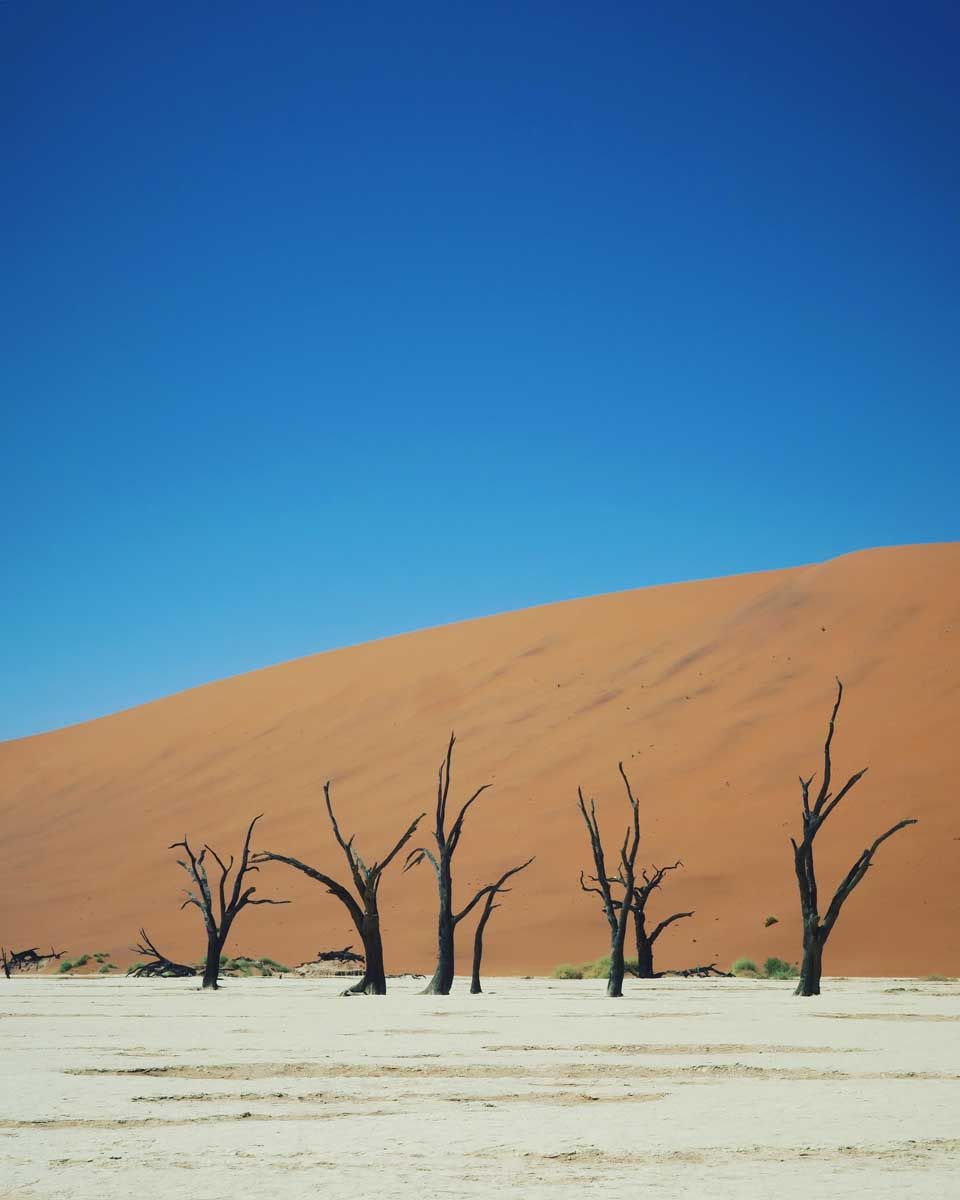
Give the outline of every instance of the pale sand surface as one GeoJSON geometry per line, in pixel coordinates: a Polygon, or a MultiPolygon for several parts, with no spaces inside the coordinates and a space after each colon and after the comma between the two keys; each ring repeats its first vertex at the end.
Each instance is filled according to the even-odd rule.
{"type": "Polygon", "coordinates": [[[485,995],[471,998],[460,978],[451,997],[420,997],[418,980],[398,980],[387,998],[341,999],[332,981],[232,980],[217,995],[201,994],[193,981],[23,979],[0,983],[0,1147],[0,1197],[349,1197],[365,1194],[453,1196],[631,1196],[650,1186],[676,1196],[949,1197],[960,1192],[960,984],[903,980],[829,980],[819,1000],[795,1000],[789,984],[742,981],[634,981],[621,1001],[606,1000],[602,981],[490,980],[485,995]]]}

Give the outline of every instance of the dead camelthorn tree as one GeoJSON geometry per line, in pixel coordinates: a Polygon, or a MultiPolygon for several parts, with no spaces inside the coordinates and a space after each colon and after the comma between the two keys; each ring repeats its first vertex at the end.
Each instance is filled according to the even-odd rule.
{"type": "Polygon", "coordinates": [[[172,844],[169,849],[184,848],[187,858],[176,860],[189,876],[197,891],[186,890],[187,897],[181,908],[193,905],[200,910],[207,934],[207,951],[202,985],[203,989],[217,989],[222,953],[233,923],[240,911],[251,905],[290,903],[285,900],[253,899],[254,886],[244,887],[245,878],[251,872],[259,870],[250,861],[250,842],[254,827],[262,814],[251,821],[245,837],[240,862],[231,887],[227,883],[234,866],[234,857],[226,865],[216,851],[206,844],[197,856],[190,846],[186,837],[180,842],[172,844]],[[215,897],[210,884],[205,864],[207,853],[217,863],[220,874],[215,897]]]}
{"type": "Polygon", "coordinates": [[[157,949],[142,926],[139,932],[141,941],[133,947],[134,951],[151,961],[136,964],[128,973],[131,977],[142,978],[167,977],[191,977],[197,974],[196,969],[189,965],[176,963],[166,957],[157,949]]]}
{"type": "Polygon", "coordinates": [[[654,867],[649,875],[645,868],[642,872],[643,883],[636,886],[633,908],[637,957],[637,977],[646,979],[655,978],[653,959],[653,947],[660,935],[674,922],[695,915],[692,911],[675,913],[661,921],[648,933],[646,926],[646,905],[651,893],[660,887],[666,874],[681,867],[682,863],[678,861],[671,866],[654,867]]]}
{"type": "Polygon", "coordinates": [[[501,907],[496,901],[496,897],[512,890],[503,886],[511,877],[522,871],[533,862],[533,857],[524,863],[505,872],[489,890],[478,920],[475,932],[470,994],[478,994],[482,992],[480,977],[483,949],[483,940],[486,926],[494,909],[501,907]]]}
{"type": "Polygon", "coordinates": [[[435,971],[423,994],[449,995],[455,972],[455,932],[458,925],[480,902],[496,891],[497,884],[490,884],[480,888],[466,906],[458,912],[454,911],[452,872],[452,859],[459,843],[466,814],[481,794],[489,788],[489,783],[479,787],[461,807],[448,832],[447,827],[447,809],[451,778],[452,755],[456,739],[451,733],[446,755],[439,768],[434,834],[436,852],[426,847],[418,847],[409,853],[404,869],[408,870],[426,859],[434,869],[437,878],[439,899],[438,916],[438,951],[435,971]]]}
{"type": "Polygon", "coordinates": [[[594,800],[591,799],[588,813],[582,790],[578,788],[578,804],[589,834],[596,874],[587,878],[597,886],[589,888],[582,871],[580,877],[581,887],[585,892],[599,894],[610,929],[611,946],[607,993],[611,997],[621,997],[625,969],[624,946],[628,919],[634,905],[636,883],[635,864],[639,846],[639,808],[621,761],[618,766],[626,791],[632,818],[621,847],[617,875],[612,877],[608,874],[594,800]],[[624,893],[621,900],[614,899],[612,887],[623,887],[624,893]]]}
{"type": "Polygon", "coordinates": [[[811,804],[810,789],[815,776],[800,780],[802,795],[802,836],[799,843],[791,837],[800,896],[803,926],[803,954],[800,977],[795,994],[803,996],[820,995],[823,949],[838,919],[842,906],[866,874],[880,845],[900,830],[918,822],[914,819],[902,820],[886,831],[864,850],[839,885],[822,920],[819,910],[814,858],[814,840],[825,821],[866,772],[866,767],[852,775],[835,795],[830,791],[832,770],[831,749],[837,715],[842,701],[843,689],[841,681],[837,679],[837,695],[830,719],[824,746],[824,770],[820,788],[815,800],[811,804]]]}
{"type": "Polygon", "coordinates": [[[283,863],[319,882],[346,907],[363,942],[365,966],[364,975],[355,985],[345,991],[344,995],[386,995],[386,981],[379,909],[379,890],[382,874],[413,834],[424,814],[420,814],[410,825],[384,859],[368,867],[354,846],[354,837],[344,840],[333,811],[330,793],[330,781],[326,781],[323,791],[328,815],[335,838],[345,857],[359,902],[346,887],[329,876],[293,857],[266,851],[259,852],[254,856],[257,863],[273,861],[283,863]]]}
{"type": "Polygon", "coordinates": [[[52,946],[50,954],[40,954],[37,946],[19,952],[11,951],[8,958],[5,948],[0,948],[0,961],[5,976],[9,980],[12,971],[22,971],[31,966],[38,971],[43,961],[56,961],[63,957],[64,951],[57,952],[52,946]]]}

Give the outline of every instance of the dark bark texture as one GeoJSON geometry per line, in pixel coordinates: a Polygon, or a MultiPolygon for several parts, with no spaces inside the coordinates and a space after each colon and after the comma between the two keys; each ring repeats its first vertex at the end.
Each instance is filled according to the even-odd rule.
{"type": "Polygon", "coordinates": [[[325,806],[334,836],[347,862],[354,894],[342,883],[293,857],[268,851],[258,852],[254,857],[255,863],[278,862],[288,865],[324,885],[346,908],[363,943],[365,969],[361,979],[342,993],[346,996],[386,994],[386,979],[379,909],[379,890],[383,873],[412,836],[424,814],[419,814],[384,858],[367,866],[354,845],[354,837],[345,840],[341,833],[332,805],[329,779],[324,785],[325,806]]]}
{"type": "Polygon", "coordinates": [[[141,941],[134,947],[135,952],[149,960],[135,967],[129,972],[132,977],[143,978],[166,977],[187,977],[196,976],[197,972],[194,967],[174,962],[162,954],[156,947],[142,927],[139,932],[141,941]]]}
{"type": "MultiPolygon", "coordinates": [[[[523,868],[519,867],[507,872],[499,882],[483,886],[460,911],[455,911],[452,872],[452,861],[461,837],[465,815],[490,784],[482,785],[464,802],[448,831],[447,820],[453,750],[457,739],[451,734],[446,753],[438,771],[434,834],[436,849],[420,845],[407,856],[405,871],[427,860],[434,869],[438,886],[437,960],[434,973],[423,994],[448,995],[451,989],[455,973],[455,936],[458,925],[481,902],[496,894],[501,882],[523,868]]],[[[476,980],[479,989],[479,965],[477,965],[476,980]]],[[[480,953],[482,958],[482,935],[480,931],[480,953]]]]}
{"type": "Polygon", "coordinates": [[[638,883],[636,887],[633,908],[638,978],[651,979],[657,977],[654,967],[654,945],[664,931],[675,922],[695,915],[692,911],[675,913],[661,921],[651,930],[647,930],[646,917],[646,906],[651,894],[659,888],[667,874],[683,866],[679,861],[670,866],[652,867],[649,874],[645,868],[642,874],[642,883],[638,883]]]}
{"type": "Polygon", "coordinates": [[[172,844],[170,849],[184,848],[186,858],[177,860],[191,880],[194,890],[186,889],[187,898],[181,908],[194,905],[201,913],[207,936],[207,950],[202,985],[204,989],[217,990],[222,953],[235,919],[244,908],[253,905],[290,903],[284,900],[252,899],[257,887],[245,885],[246,876],[259,869],[251,863],[250,842],[255,825],[261,818],[262,814],[251,821],[246,833],[240,861],[231,884],[230,877],[234,872],[234,859],[231,854],[228,864],[209,846],[205,844],[198,856],[191,848],[186,835],[181,842],[172,844]],[[218,867],[220,874],[215,893],[207,874],[206,859],[208,854],[218,867]]]}
{"type": "Polygon", "coordinates": [[[19,951],[12,951],[8,954],[5,948],[0,948],[0,960],[5,977],[9,979],[13,971],[23,971],[31,967],[38,971],[43,962],[61,959],[65,951],[56,952],[52,947],[50,954],[41,954],[36,946],[19,951]]]}
{"type": "Polygon", "coordinates": [[[581,871],[580,880],[581,888],[586,892],[599,895],[610,932],[610,964],[607,986],[607,996],[617,998],[621,997],[625,970],[624,949],[628,920],[634,905],[636,886],[635,865],[640,839],[638,805],[621,761],[618,767],[626,792],[631,812],[631,822],[628,826],[621,846],[617,874],[612,877],[608,872],[594,801],[590,800],[588,809],[582,790],[578,788],[578,806],[588,831],[596,875],[586,877],[581,871]],[[623,888],[622,899],[614,898],[613,887],[623,888]]]}
{"type": "Polygon", "coordinates": [[[502,905],[495,903],[497,895],[502,895],[512,890],[503,886],[509,879],[529,866],[535,860],[531,858],[524,863],[505,872],[486,896],[475,931],[470,993],[479,995],[482,991],[481,978],[481,971],[485,930],[493,911],[502,905]]]}
{"type": "Polygon", "coordinates": [[[799,842],[791,837],[800,898],[803,934],[800,976],[795,994],[806,997],[820,994],[824,947],[836,923],[843,905],[866,874],[880,845],[901,829],[918,822],[914,819],[902,820],[875,839],[859,856],[838,886],[824,916],[820,914],[814,855],[814,841],[824,822],[866,773],[866,767],[852,775],[835,794],[831,792],[832,770],[831,751],[837,717],[843,697],[843,684],[837,679],[837,693],[824,744],[824,768],[820,787],[815,799],[810,799],[814,776],[800,779],[802,798],[802,835],[799,842]]]}

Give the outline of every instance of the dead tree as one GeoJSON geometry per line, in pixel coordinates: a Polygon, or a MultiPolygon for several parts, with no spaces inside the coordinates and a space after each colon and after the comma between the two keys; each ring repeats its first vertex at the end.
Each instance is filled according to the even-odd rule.
{"type": "Polygon", "coordinates": [[[478,788],[462,806],[448,832],[446,826],[453,749],[456,741],[455,734],[451,733],[445,757],[438,770],[438,777],[434,835],[436,852],[426,847],[417,847],[407,856],[404,871],[416,866],[426,859],[434,869],[438,884],[438,945],[435,971],[423,994],[449,995],[455,975],[455,934],[457,926],[476,906],[496,889],[496,884],[488,884],[478,890],[466,906],[458,912],[454,911],[452,872],[452,860],[459,843],[466,813],[479,797],[491,785],[485,784],[478,788]]]}
{"type": "Polygon", "coordinates": [[[645,868],[642,873],[643,883],[636,886],[633,908],[637,957],[637,977],[646,979],[655,978],[653,959],[653,946],[665,929],[675,922],[695,915],[692,911],[675,913],[661,921],[648,933],[646,926],[646,904],[652,892],[659,888],[666,874],[677,869],[683,865],[679,860],[671,866],[652,868],[653,873],[649,876],[645,868]]]}
{"type": "Polygon", "coordinates": [[[364,963],[366,957],[352,951],[352,946],[349,945],[340,951],[334,950],[321,952],[317,952],[316,962],[344,962],[356,964],[364,963]]]}
{"type": "Polygon", "coordinates": [[[138,964],[129,971],[130,976],[138,978],[173,977],[189,977],[197,975],[195,967],[174,962],[159,952],[142,926],[138,933],[142,940],[133,947],[133,951],[153,961],[138,964]]]}
{"type": "Polygon", "coordinates": [[[607,991],[609,997],[621,997],[625,969],[624,948],[628,917],[633,908],[636,887],[635,864],[640,841],[638,801],[634,797],[621,761],[618,768],[625,787],[633,819],[627,829],[620,851],[620,860],[617,875],[613,877],[608,875],[602,841],[595,809],[595,801],[591,799],[588,813],[582,790],[578,788],[578,804],[589,834],[596,874],[587,878],[597,886],[589,887],[581,870],[580,886],[585,892],[599,894],[610,929],[611,947],[607,991]],[[613,896],[612,887],[623,887],[623,897],[619,901],[613,896]]]}
{"type": "Polygon", "coordinates": [[[245,907],[266,904],[288,904],[286,900],[252,899],[256,886],[243,887],[246,875],[259,869],[251,864],[250,843],[253,830],[262,813],[251,821],[244,840],[240,863],[228,895],[228,880],[234,866],[233,855],[226,865],[216,851],[206,844],[197,856],[189,845],[186,835],[182,841],[171,845],[169,849],[184,848],[187,858],[176,860],[187,873],[197,890],[185,889],[187,897],[180,909],[193,905],[200,910],[207,935],[207,950],[202,985],[203,989],[217,989],[222,953],[235,918],[245,907]],[[208,853],[221,871],[215,899],[208,877],[204,861],[208,853]]]}
{"type": "Polygon", "coordinates": [[[0,947],[0,960],[6,979],[10,979],[12,971],[22,971],[29,967],[39,970],[40,965],[45,961],[55,961],[62,958],[64,951],[57,952],[52,946],[50,954],[40,954],[37,946],[17,952],[11,950],[9,958],[5,949],[0,947]]]}
{"type": "Polygon", "coordinates": [[[354,846],[354,836],[345,842],[335,817],[330,796],[330,781],[326,781],[323,791],[328,815],[335,838],[345,857],[359,902],[346,887],[329,876],[293,857],[266,851],[258,852],[253,859],[258,863],[274,861],[286,864],[320,883],[346,907],[363,943],[364,974],[356,984],[345,991],[344,995],[368,994],[373,995],[386,995],[386,981],[379,910],[379,890],[382,874],[413,834],[424,814],[420,814],[411,824],[383,860],[367,866],[354,846]]]}
{"type": "Polygon", "coordinates": [[[832,712],[824,745],[824,765],[821,785],[815,800],[811,804],[810,789],[815,777],[800,778],[802,797],[802,836],[799,843],[791,837],[800,896],[803,927],[803,953],[800,977],[795,994],[802,996],[819,995],[824,947],[839,917],[842,906],[866,874],[880,845],[900,830],[918,822],[914,819],[901,820],[876,839],[860,855],[837,888],[824,916],[820,916],[814,858],[814,841],[822,825],[867,771],[866,767],[852,775],[835,795],[830,791],[832,774],[831,749],[836,720],[843,696],[843,686],[838,677],[836,699],[832,712]]]}
{"type": "Polygon", "coordinates": [[[524,863],[505,872],[497,882],[488,892],[475,931],[471,984],[470,993],[479,995],[482,991],[480,977],[483,949],[483,940],[486,927],[493,910],[502,906],[494,902],[497,896],[509,892],[503,885],[508,879],[522,871],[533,862],[533,857],[524,863]]]}

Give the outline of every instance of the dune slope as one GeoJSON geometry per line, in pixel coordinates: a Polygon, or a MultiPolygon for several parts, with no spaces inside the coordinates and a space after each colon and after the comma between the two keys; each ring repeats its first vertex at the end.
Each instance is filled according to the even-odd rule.
{"type": "MultiPolygon", "coordinates": [[[[434,804],[436,770],[451,728],[457,732],[452,795],[459,801],[483,781],[494,785],[471,810],[457,856],[459,898],[510,864],[538,856],[487,927],[487,965],[491,973],[534,973],[605,951],[605,925],[597,905],[578,888],[588,846],[575,803],[577,784],[595,796],[611,849],[622,835],[627,813],[616,765],[621,758],[641,799],[644,862],[684,861],[649,907],[655,916],[694,908],[696,916],[669,930],[659,944],[658,966],[799,955],[798,905],[788,836],[799,824],[798,774],[820,770],[823,733],[838,673],[848,689],[835,743],[835,773],[871,768],[818,839],[821,891],[827,892],[868,841],[903,816],[921,821],[883,846],[872,871],[847,906],[828,949],[829,974],[960,973],[957,879],[960,875],[957,729],[960,725],[960,544],[869,550],[809,567],[611,594],[452,625],[315,656],[223,681],[86,724],[0,745],[3,835],[0,847],[0,941],[111,952],[123,961],[141,923],[171,957],[196,958],[204,947],[198,912],[178,909],[184,878],[167,846],[183,836],[235,852],[249,817],[264,812],[257,844],[343,875],[344,865],[321,810],[321,785],[330,777],[341,823],[370,859],[384,852],[413,816],[434,804]]],[[[296,901],[243,913],[228,949],[297,962],[324,948],[359,942],[343,910],[321,887],[283,868],[270,867],[256,878],[262,894],[296,901]]],[[[387,970],[432,970],[436,909],[432,871],[425,865],[405,875],[392,868],[382,887],[387,970]]],[[[468,970],[473,919],[461,926],[460,969],[468,970]]]]}

